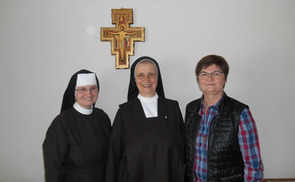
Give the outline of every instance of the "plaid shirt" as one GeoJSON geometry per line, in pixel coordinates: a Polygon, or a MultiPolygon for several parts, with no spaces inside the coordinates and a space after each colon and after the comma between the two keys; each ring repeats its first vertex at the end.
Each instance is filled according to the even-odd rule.
{"type": "MultiPolygon", "coordinates": [[[[242,112],[240,116],[240,120],[238,138],[241,151],[243,158],[245,168],[244,169],[244,181],[263,181],[263,165],[260,154],[260,150],[258,137],[255,122],[249,109],[245,108],[242,112]]],[[[206,114],[205,112],[205,108],[203,104],[203,96],[202,98],[202,102],[199,114],[202,118],[198,134],[196,140],[196,151],[194,168],[195,182],[207,182],[207,149],[209,128],[212,120],[218,113],[218,108],[223,99],[225,94],[224,94],[220,100],[214,105],[209,107],[206,114]]]]}

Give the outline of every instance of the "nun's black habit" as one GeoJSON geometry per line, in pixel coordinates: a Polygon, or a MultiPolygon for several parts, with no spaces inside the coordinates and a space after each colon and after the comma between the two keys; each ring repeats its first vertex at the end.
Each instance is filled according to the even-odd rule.
{"type": "Polygon", "coordinates": [[[117,112],[113,126],[112,131],[107,163],[106,182],[182,182],[184,178],[184,164],[183,121],[179,106],[177,101],[170,100],[165,98],[159,66],[154,59],[147,57],[141,57],[133,63],[131,69],[129,90],[128,93],[128,102],[122,104],[117,112]],[[156,91],[159,96],[158,101],[158,117],[146,118],[140,101],[137,97],[139,92],[136,86],[134,75],[136,63],[146,59],[154,62],[158,70],[158,82],[156,91]]]}
{"type": "MultiPolygon", "coordinates": [[[[77,75],[81,73],[92,73],[87,70],[81,70],[72,76],[72,77],[64,94],[63,102],[61,112],[53,121],[48,130],[43,145],[43,149],[45,169],[45,176],[46,182],[100,182],[104,181],[105,171],[105,166],[111,126],[109,117],[107,115],[103,110],[93,107],[93,112],[89,115],[80,114],[73,106],[75,102],[75,90],[77,78],[77,75]]],[[[97,85],[99,89],[99,86],[98,80],[96,76],[97,85]]]]}

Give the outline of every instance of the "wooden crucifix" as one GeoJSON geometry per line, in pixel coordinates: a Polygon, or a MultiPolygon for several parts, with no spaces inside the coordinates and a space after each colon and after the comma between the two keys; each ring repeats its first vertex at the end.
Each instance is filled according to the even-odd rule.
{"type": "Polygon", "coordinates": [[[145,41],[145,27],[130,27],[130,24],[133,24],[133,9],[121,9],[112,9],[112,24],[116,24],[116,27],[107,27],[101,28],[101,41],[111,41],[111,55],[115,55],[116,63],[116,69],[129,69],[129,56],[134,54],[134,41],[145,41]]]}

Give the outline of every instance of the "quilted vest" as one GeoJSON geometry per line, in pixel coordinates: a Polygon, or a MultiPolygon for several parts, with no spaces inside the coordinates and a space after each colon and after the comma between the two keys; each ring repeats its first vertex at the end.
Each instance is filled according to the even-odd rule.
{"type": "MultiPolygon", "coordinates": [[[[220,181],[225,181],[229,182],[234,181],[236,182],[243,181],[244,169],[244,165],[242,156],[239,145],[238,136],[240,116],[241,112],[248,106],[240,102],[225,95],[225,96],[218,110],[218,115],[213,118],[210,127],[208,140],[207,159],[207,181],[211,182],[220,181]]],[[[201,120],[201,118],[198,113],[201,105],[201,99],[198,99],[188,104],[186,109],[185,128],[186,162],[185,182],[193,182],[194,176],[194,165],[196,138],[201,120]]]]}

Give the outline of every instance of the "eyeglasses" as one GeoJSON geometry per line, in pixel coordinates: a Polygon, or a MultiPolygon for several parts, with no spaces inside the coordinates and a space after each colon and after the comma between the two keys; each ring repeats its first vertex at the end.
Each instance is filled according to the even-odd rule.
{"type": "Polygon", "coordinates": [[[200,73],[199,76],[201,79],[206,79],[210,76],[212,76],[213,79],[216,79],[220,77],[223,73],[224,72],[219,71],[215,71],[211,73],[203,72],[200,73]]]}
{"type": "Polygon", "coordinates": [[[84,87],[83,88],[77,89],[75,90],[80,94],[84,94],[88,92],[89,90],[90,93],[94,93],[98,92],[98,87],[94,86],[96,87],[92,87],[88,89],[84,87]]]}

